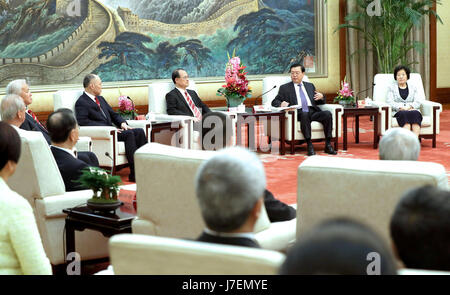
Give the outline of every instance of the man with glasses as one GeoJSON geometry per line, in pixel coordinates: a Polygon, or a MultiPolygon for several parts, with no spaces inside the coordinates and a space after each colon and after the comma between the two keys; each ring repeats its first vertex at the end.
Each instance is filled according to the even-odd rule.
{"type": "Polygon", "coordinates": [[[317,121],[322,123],[326,142],[324,152],[335,156],[337,153],[333,148],[331,144],[332,128],[332,114],[328,111],[323,111],[317,106],[321,104],[325,104],[325,98],[323,94],[316,91],[314,84],[302,81],[305,70],[304,66],[297,64],[293,64],[290,68],[292,82],[280,86],[278,94],[272,102],[272,106],[279,107],[298,106],[297,118],[300,121],[302,133],[307,143],[307,155],[309,156],[316,155],[311,140],[311,121],[317,121]]]}
{"type": "Polygon", "coordinates": [[[200,121],[201,123],[202,115],[211,112],[207,105],[203,103],[195,91],[186,88],[189,86],[189,77],[186,71],[180,68],[173,71],[172,76],[173,83],[175,84],[175,89],[166,94],[167,114],[172,115],[182,115],[195,117],[194,120],[197,123],[193,125],[195,130],[200,130],[202,126],[198,126],[200,121]]]}

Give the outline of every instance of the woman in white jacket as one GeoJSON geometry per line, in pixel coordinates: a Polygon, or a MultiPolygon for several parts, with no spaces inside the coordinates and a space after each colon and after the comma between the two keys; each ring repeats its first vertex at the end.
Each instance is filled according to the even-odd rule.
{"type": "Polygon", "coordinates": [[[394,77],[397,82],[389,87],[388,94],[386,102],[390,105],[400,127],[410,130],[418,137],[420,133],[421,123],[423,118],[420,112],[421,101],[420,100],[417,89],[414,85],[406,83],[410,76],[410,71],[408,67],[400,65],[394,69],[394,77]]]}
{"type": "Polygon", "coordinates": [[[32,209],[27,200],[9,188],[6,182],[10,176],[14,174],[20,156],[21,148],[21,143],[20,138],[16,130],[8,124],[4,122],[0,122],[0,274],[10,274],[15,275],[26,274],[37,275],[42,274],[51,275],[52,271],[50,263],[45,253],[32,209]]]}

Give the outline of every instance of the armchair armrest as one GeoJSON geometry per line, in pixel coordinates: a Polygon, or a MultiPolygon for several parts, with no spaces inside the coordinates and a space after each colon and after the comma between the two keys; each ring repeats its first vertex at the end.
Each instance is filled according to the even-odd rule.
{"type": "Polygon", "coordinates": [[[387,129],[391,128],[392,113],[392,109],[390,105],[385,102],[379,101],[372,101],[371,104],[372,106],[380,108],[379,109],[379,113],[381,116],[380,130],[379,131],[381,135],[384,135],[387,129]]]}
{"type": "Polygon", "coordinates": [[[116,132],[117,128],[116,128],[112,126],[80,126],[80,136],[87,136],[94,140],[95,139],[100,139],[107,140],[111,139],[111,132],[116,132]]]}
{"type": "Polygon", "coordinates": [[[434,107],[437,107],[437,116],[442,110],[442,105],[439,103],[434,102],[426,100],[425,100],[421,102],[421,110],[423,115],[428,116],[433,116],[433,111],[434,107]]]}
{"type": "Polygon", "coordinates": [[[147,120],[128,120],[126,121],[129,126],[133,128],[142,128],[144,131],[148,140],[149,141],[150,141],[151,129],[151,121],[147,120]]]}
{"type": "MultiPolygon", "coordinates": [[[[332,136],[337,138],[341,137],[342,121],[342,116],[344,112],[344,109],[342,105],[338,104],[322,104],[324,105],[319,105],[319,108],[323,111],[330,111],[332,115],[333,131],[334,131],[332,135],[332,136]]],[[[337,150],[337,146],[336,144],[336,148],[337,150]]]]}
{"type": "Polygon", "coordinates": [[[82,136],[80,136],[77,143],[76,144],[76,149],[79,151],[92,151],[91,145],[92,147],[92,141],[90,137],[82,136]]]}

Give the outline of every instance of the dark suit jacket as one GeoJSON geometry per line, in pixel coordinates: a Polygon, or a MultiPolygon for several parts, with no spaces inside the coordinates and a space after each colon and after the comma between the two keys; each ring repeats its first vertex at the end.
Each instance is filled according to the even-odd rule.
{"type": "Polygon", "coordinates": [[[126,122],[120,115],[115,112],[102,96],[98,96],[102,113],[99,108],[97,104],[87,95],[84,93],[77,101],[75,105],[76,116],[79,126],[113,126],[113,124],[120,128],[120,125],[124,122],[126,122]]]}
{"type": "MultiPolygon", "coordinates": [[[[283,100],[289,103],[289,105],[299,105],[302,103],[297,101],[296,91],[298,91],[298,86],[295,86],[293,82],[290,82],[280,86],[278,94],[272,102],[272,106],[276,107],[280,107],[283,100]]],[[[312,106],[309,108],[313,108],[316,111],[320,111],[320,108],[316,105],[325,104],[326,100],[325,95],[322,100],[314,101],[314,96],[316,88],[315,88],[314,84],[307,82],[303,82],[307,93],[311,101],[312,106]]]]}
{"type": "Polygon", "coordinates": [[[29,131],[38,131],[42,133],[48,144],[50,144],[50,136],[47,130],[44,128],[34,120],[32,116],[27,113],[26,112],[25,119],[25,120],[20,127],[22,129],[29,131]]]}
{"type": "Polygon", "coordinates": [[[204,232],[197,238],[197,241],[212,243],[230,245],[241,246],[257,248],[260,248],[260,245],[254,240],[248,238],[240,237],[220,237],[208,234],[204,232]]]}
{"type": "Polygon", "coordinates": [[[73,191],[82,190],[86,189],[86,188],[77,183],[73,182],[74,180],[78,180],[82,174],[81,170],[88,167],[88,164],[80,160],[75,158],[71,155],[65,151],[59,149],[52,146],[51,149],[53,155],[55,159],[62,177],[65,185],[66,191],[73,191]]]}
{"type": "MultiPolygon", "coordinates": [[[[167,114],[172,115],[179,115],[194,116],[194,115],[190,108],[183,95],[176,88],[166,94],[167,114]]],[[[211,112],[209,108],[200,99],[195,91],[187,89],[188,93],[192,99],[194,103],[199,109],[202,114],[207,114],[205,113],[211,112]]]]}
{"type": "Polygon", "coordinates": [[[296,210],[292,207],[274,198],[273,194],[269,191],[265,189],[264,196],[264,204],[270,221],[273,222],[287,221],[296,218],[296,210]]]}

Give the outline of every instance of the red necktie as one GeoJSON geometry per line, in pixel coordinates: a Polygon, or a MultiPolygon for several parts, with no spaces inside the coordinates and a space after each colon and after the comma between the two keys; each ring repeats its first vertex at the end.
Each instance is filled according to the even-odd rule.
{"type": "Polygon", "coordinates": [[[200,120],[202,117],[201,113],[200,112],[189,95],[188,94],[186,90],[185,93],[186,99],[189,105],[193,112],[195,117],[200,120]]]}
{"type": "Polygon", "coordinates": [[[32,111],[28,109],[27,111],[29,115],[31,115],[34,120],[43,128],[46,130],[46,129],[40,122],[37,117],[32,111]]]}
{"type": "Polygon", "coordinates": [[[100,105],[100,103],[96,95],[95,100],[96,102],[99,107],[100,108],[101,108],[100,105]]]}

